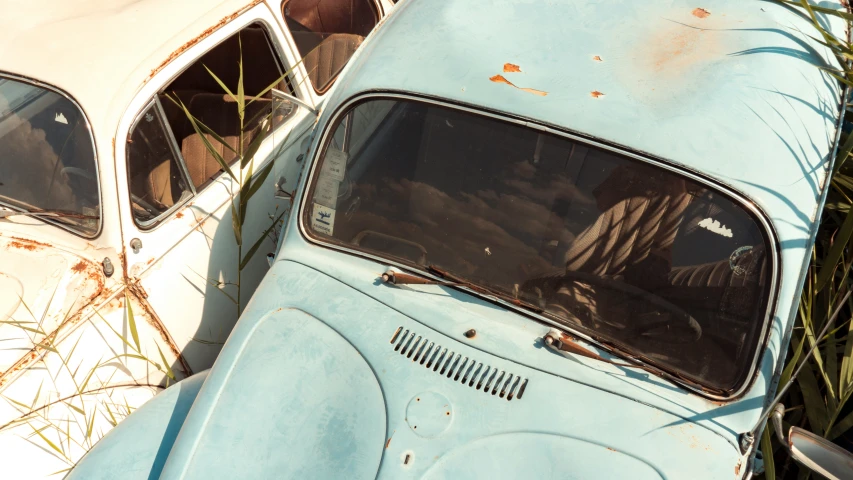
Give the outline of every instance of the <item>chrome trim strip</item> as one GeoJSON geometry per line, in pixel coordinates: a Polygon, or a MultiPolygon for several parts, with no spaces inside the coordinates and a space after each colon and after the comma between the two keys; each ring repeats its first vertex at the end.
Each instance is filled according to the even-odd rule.
{"type": "MultiPolygon", "coordinates": [[[[98,227],[96,231],[92,236],[88,236],[66,224],[52,220],[48,217],[39,217],[40,220],[68,231],[73,234],[88,239],[94,239],[101,235],[104,223],[103,214],[103,206],[104,202],[100,182],[99,155],[94,137],[94,133],[85,110],[82,107],[72,96],[59,88],[29,77],[0,71],[0,78],[6,78],[15,81],[32,85],[55,93],[65,98],[75,106],[82,115],[87,131],[88,131],[93,153],[93,159],[95,163],[95,171],[99,202],[98,207],[98,227]]],[[[5,207],[19,211],[26,211],[18,207],[13,206],[0,202],[5,207]]]]}
{"type": "MultiPolygon", "coordinates": [[[[765,232],[770,249],[771,271],[767,306],[761,330],[758,336],[759,341],[747,372],[741,385],[730,395],[725,396],[717,395],[695,388],[673,377],[661,377],[703,397],[719,401],[732,401],[738,399],[754,382],[758,368],[758,362],[768,343],[771,323],[776,314],[781,264],[778,237],[765,212],[749,198],[717,180],[706,177],[685,167],[672,165],[663,160],[646,156],[593,139],[581,136],[527,120],[415,95],[398,93],[369,92],[356,95],[340,105],[324,126],[324,131],[312,157],[310,171],[300,198],[298,225],[301,233],[310,243],[363,257],[437,280],[442,280],[424,271],[365,252],[345,247],[317,239],[310,235],[304,223],[308,195],[316,170],[317,164],[332,129],[326,126],[334,125],[340,116],[348,112],[349,107],[355,103],[371,98],[406,100],[432,104],[527,127],[589,145],[662,168],[711,188],[728,196],[758,219],[765,232]]],[[[569,329],[566,325],[499,299],[482,294],[463,287],[458,287],[471,294],[502,305],[507,308],[562,330],[566,330],[605,351],[610,350],[600,342],[583,333],[569,329]]],[[[652,368],[661,369],[658,365],[649,364],[652,368]]],[[[638,363],[648,364],[637,358],[638,363]]]]}

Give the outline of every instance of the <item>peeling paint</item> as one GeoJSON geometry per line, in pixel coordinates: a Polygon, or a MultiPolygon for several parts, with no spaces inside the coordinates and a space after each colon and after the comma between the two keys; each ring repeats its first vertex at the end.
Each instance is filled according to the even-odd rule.
{"type": "Polygon", "coordinates": [[[593,91],[589,94],[594,98],[599,98],[604,96],[605,94],[601,92],[596,90],[597,91],[593,91]]]}
{"type": "Polygon", "coordinates": [[[705,18],[711,15],[709,11],[703,8],[697,8],[692,11],[692,15],[698,18],[705,18]]]}
{"type": "Polygon", "coordinates": [[[512,73],[516,72],[521,73],[521,70],[519,66],[511,63],[505,63],[503,67],[503,72],[508,73],[512,73]]]}
{"type": "Polygon", "coordinates": [[[599,62],[603,62],[602,58],[598,55],[596,55],[592,57],[593,60],[599,62]]]}
{"type": "Polygon", "coordinates": [[[519,90],[534,94],[540,96],[545,96],[549,94],[543,91],[530,88],[520,87],[507,80],[506,78],[499,74],[493,76],[488,79],[495,83],[503,83],[508,85],[519,90]]]}

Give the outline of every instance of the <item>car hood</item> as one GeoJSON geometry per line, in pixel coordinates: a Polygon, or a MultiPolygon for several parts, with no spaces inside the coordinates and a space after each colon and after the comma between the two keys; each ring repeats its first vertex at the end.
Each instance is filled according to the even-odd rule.
{"type": "MultiPolygon", "coordinates": [[[[550,478],[740,478],[746,469],[732,439],[655,407],[504,358],[499,352],[473,346],[476,336],[467,344],[430,328],[428,318],[413,318],[313,268],[291,261],[278,261],[262,282],[206,379],[172,447],[162,472],[162,478],[392,478],[407,477],[438,478],[543,477],[550,478]]],[[[543,346],[531,344],[525,347],[538,353],[543,346]]],[[[555,355],[555,362],[572,362],[555,355]]]]}

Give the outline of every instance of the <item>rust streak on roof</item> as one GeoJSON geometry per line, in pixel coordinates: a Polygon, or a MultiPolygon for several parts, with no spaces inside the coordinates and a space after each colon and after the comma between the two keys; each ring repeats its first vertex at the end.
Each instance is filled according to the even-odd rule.
{"type": "Polygon", "coordinates": [[[497,83],[503,83],[508,85],[519,90],[534,94],[540,96],[545,96],[549,94],[543,91],[530,88],[526,88],[517,86],[508,80],[504,77],[499,74],[493,76],[488,79],[491,81],[497,83]]]}
{"type": "Polygon", "coordinates": [[[147,78],[146,82],[152,78],[168,64],[179,56],[185,51],[195,45],[232,20],[253,7],[261,3],[264,0],[252,0],[251,2],[233,13],[224,17],[217,23],[209,27],[174,51],[157,67],[153,69],[147,78]]]}

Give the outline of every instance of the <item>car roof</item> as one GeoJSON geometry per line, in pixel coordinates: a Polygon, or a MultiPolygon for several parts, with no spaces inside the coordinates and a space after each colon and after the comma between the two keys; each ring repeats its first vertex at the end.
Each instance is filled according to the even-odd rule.
{"type": "MultiPolygon", "coordinates": [[[[765,209],[783,235],[804,247],[808,229],[812,230],[839,117],[840,86],[816,66],[836,64],[827,49],[807,37],[818,34],[806,17],[793,8],[758,0],[655,1],[615,0],[604,2],[572,1],[450,0],[404,0],[349,65],[328,105],[335,105],[361,93],[375,90],[410,92],[510,114],[644,152],[711,177],[743,193],[765,209]]],[[[832,20],[831,29],[843,37],[844,22],[832,20]]]]}
{"type": "Polygon", "coordinates": [[[175,57],[174,53],[194,39],[205,36],[241,12],[257,4],[262,0],[89,0],[69,1],[47,0],[0,0],[0,61],[0,73],[8,73],[33,79],[64,90],[80,104],[93,125],[102,125],[111,132],[115,131],[117,120],[141,86],[159,69],[175,57]]]}

